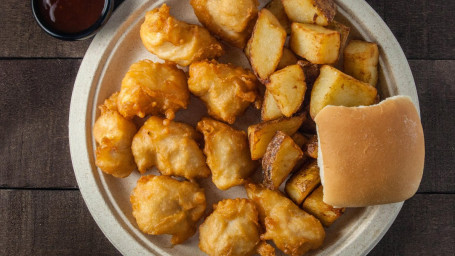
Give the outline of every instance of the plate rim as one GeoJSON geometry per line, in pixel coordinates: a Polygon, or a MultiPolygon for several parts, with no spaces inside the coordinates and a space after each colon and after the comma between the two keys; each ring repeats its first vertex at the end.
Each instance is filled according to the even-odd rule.
{"type": "MultiPolygon", "coordinates": [[[[169,255],[157,246],[146,246],[132,231],[125,228],[125,223],[117,213],[115,207],[109,199],[110,195],[104,189],[99,171],[93,170],[92,165],[94,157],[88,149],[92,143],[91,134],[91,123],[93,104],[90,100],[98,89],[91,85],[101,76],[103,68],[98,65],[108,60],[109,56],[108,49],[115,46],[117,41],[121,36],[119,30],[125,30],[132,22],[130,15],[147,5],[158,4],[165,1],[128,0],[122,3],[117,9],[103,29],[98,33],[91,43],[81,63],[74,85],[70,105],[68,130],[71,159],[77,183],[85,203],[95,221],[105,235],[118,251],[124,255],[169,255]]],[[[375,27],[385,32],[380,35],[369,35],[369,37],[386,40],[381,43],[387,64],[381,63],[383,67],[395,67],[393,71],[387,71],[393,73],[394,83],[405,84],[397,89],[397,94],[410,96],[420,114],[417,92],[415,84],[409,64],[400,45],[389,28],[381,18],[365,0],[336,0],[336,2],[344,11],[358,22],[362,22],[364,27],[375,27]]],[[[381,222],[379,226],[373,222],[375,218],[370,218],[367,226],[374,230],[357,230],[355,239],[343,244],[341,248],[344,253],[336,253],[340,255],[365,255],[373,249],[386,233],[402,208],[403,202],[393,204],[374,206],[376,214],[387,214],[386,222],[381,222]]]]}

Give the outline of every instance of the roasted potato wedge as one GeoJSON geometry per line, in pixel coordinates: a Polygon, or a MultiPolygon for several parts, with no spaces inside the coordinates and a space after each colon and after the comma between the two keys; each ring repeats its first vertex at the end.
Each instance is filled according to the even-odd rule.
{"type": "Polygon", "coordinates": [[[285,192],[297,205],[301,205],[304,200],[320,183],[319,169],[316,161],[312,161],[301,169],[293,174],[287,181],[285,187],[285,192]]]}
{"type": "Polygon", "coordinates": [[[275,71],[281,59],[284,45],[286,38],[286,32],[277,19],[268,9],[262,9],[259,13],[257,21],[254,27],[253,33],[247,44],[245,53],[249,59],[251,65],[254,71],[259,78],[264,81],[275,71]]]}
{"type": "Polygon", "coordinates": [[[344,71],[348,74],[359,80],[369,84],[373,86],[376,86],[378,79],[378,70],[379,52],[377,44],[363,41],[359,40],[351,40],[347,46],[344,51],[344,71]]]}
{"type": "Polygon", "coordinates": [[[306,90],[306,85],[304,73],[302,69],[299,65],[295,64],[296,65],[291,65],[277,71],[270,76],[269,81],[266,85],[267,89],[273,96],[278,106],[283,114],[287,117],[292,116],[300,107],[303,102],[306,90]]]}
{"type": "Polygon", "coordinates": [[[215,1],[205,0],[191,0],[190,2],[199,21],[210,31],[232,45],[243,49],[252,31],[258,12],[258,1],[256,0],[235,1],[231,0],[219,0],[215,1]]]}
{"type": "Polygon", "coordinates": [[[340,45],[340,33],[334,30],[328,29],[318,25],[298,23],[293,22],[291,28],[290,46],[293,52],[302,57],[315,64],[332,64],[338,61],[340,45]]]}
{"type": "Polygon", "coordinates": [[[289,19],[294,22],[305,23],[317,24],[323,26],[327,26],[334,18],[336,14],[336,6],[332,0],[282,0],[283,7],[289,19]]]}
{"type": "Polygon", "coordinates": [[[305,155],[315,159],[319,158],[318,157],[318,139],[317,135],[313,135],[308,142],[307,142],[305,151],[305,155]]]}
{"type": "Polygon", "coordinates": [[[344,213],[345,208],[336,208],[323,202],[323,187],[322,185],[317,188],[307,197],[303,203],[302,208],[306,211],[314,216],[319,219],[322,224],[326,227],[328,227],[344,213]]]}
{"type": "Polygon", "coordinates": [[[281,0],[271,0],[264,8],[268,9],[279,21],[282,26],[286,31],[287,34],[290,34],[291,30],[291,23],[288,17],[287,16],[285,11],[281,0]]]}
{"type": "Polygon", "coordinates": [[[341,54],[343,54],[350,31],[350,27],[347,26],[334,20],[326,27],[329,29],[331,29],[339,32],[340,34],[340,41],[339,60],[341,56],[341,54]]]}
{"type": "Polygon", "coordinates": [[[279,63],[277,67],[277,71],[278,70],[282,69],[290,65],[296,64],[298,60],[296,56],[291,50],[286,47],[283,48],[283,53],[279,63]]]}
{"type": "Polygon", "coordinates": [[[264,122],[258,124],[252,125],[248,127],[248,136],[251,156],[253,160],[256,160],[262,158],[266,151],[268,145],[277,131],[281,131],[289,135],[293,135],[298,129],[306,117],[303,115],[298,115],[288,118],[280,118],[275,120],[264,122]]]}
{"type": "Polygon", "coordinates": [[[303,157],[303,153],[299,146],[288,135],[278,130],[268,145],[262,161],[262,168],[264,176],[264,184],[268,188],[273,190],[277,189],[293,169],[296,163],[303,157]]]}
{"type": "Polygon", "coordinates": [[[360,81],[344,73],[329,65],[325,65],[321,67],[319,76],[315,82],[311,93],[310,112],[312,118],[314,119],[321,109],[328,105],[345,106],[349,107],[356,106],[365,105],[365,106],[373,104],[375,102],[377,94],[377,90],[372,86],[366,83],[360,81]]]}
{"type": "Polygon", "coordinates": [[[264,122],[265,121],[273,120],[278,118],[283,117],[283,115],[274,98],[272,94],[267,90],[266,89],[264,96],[261,112],[261,118],[264,122]]]}
{"type": "Polygon", "coordinates": [[[306,137],[302,134],[298,132],[294,133],[291,137],[296,144],[301,148],[308,143],[308,138],[306,137]]]}

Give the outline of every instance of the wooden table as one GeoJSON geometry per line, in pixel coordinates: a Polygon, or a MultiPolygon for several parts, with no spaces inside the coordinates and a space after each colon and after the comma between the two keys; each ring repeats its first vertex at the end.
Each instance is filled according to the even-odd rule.
{"type": "MultiPolygon", "coordinates": [[[[90,41],[70,42],[59,41],[48,36],[39,28],[32,17],[29,0],[1,0],[0,5],[0,255],[119,255],[118,251],[104,236],[89,213],[78,189],[71,163],[68,142],[68,116],[72,88],[79,66],[90,41]]],[[[368,0],[374,9],[380,14],[398,39],[408,59],[413,72],[419,96],[426,143],[426,160],[423,180],[417,194],[406,202],[395,223],[370,255],[455,255],[455,88],[455,1],[435,0],[368,0]]]]}

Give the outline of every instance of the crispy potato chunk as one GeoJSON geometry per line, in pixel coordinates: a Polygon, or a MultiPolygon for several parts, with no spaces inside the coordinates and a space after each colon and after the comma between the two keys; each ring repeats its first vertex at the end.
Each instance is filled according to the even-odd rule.
{"type": "Polygon", "coordinates": [[[336,14],[336,6],[332,0],[281,0],[285,11],[290,20],[294,22],[315,24],[323,26],[327,26],[334,18],[336,14]]]}
{"type": "Polygon", "coordinates": [[[237,130],[221,122],[219,122],[209,118],[204,118],[197,124],[197,129],[203,133],[205,142],[204,152],[207,157],[207,163],[212,173],[212,181],[219,189],[224,190],[237,185],[244,184],[247,178],[253,173],[257,166],[255,161],[251,160],[249,152],[247,136],[244,131],[237,130]]]}
{"type": "Polygon", "coordinates": [[[306,143],[308,142],[308,138],[304,136],[304,135],[299,132],[295,132],[297,133],[294,133],[291,137],[294,142],[301,148],[303,148],[306,143]]]}
{"type": "Polygon", "coordinates": [[[342,59],[340,58],[344,51],[346,44],[348,38],[350,33],[350,27],[346,26],[345,25],[334,20],[326,27],[329,29],[337,31],[340,33],[340,42],[339,59],[342,59]]]}
{"type": "Polygon", "coordinates": [[[227,42],[239,48],[244,48],[247,40],[251,34],[258,12],[258,6],[259,4],[257,0],[191,0],[190,2],[193,7],[195,13],[199,20],[207,29],[227,42]]]}
{"type": "Polygon", "coordinates": [[[358,40],[351,40],[347,46],[344,51],[344,71],[348,74],[359,80],[369,84],[373,86],[376,86],[378,79],[378,70],[379,52],[377,44],[358,40]]]}
{"type": "Polygon", "coordinates": [[[96,151],[96,159],[95,163],[102,171],[115,177],[123,178],[128,176],[136,167],[131,149],[132,140],[137,130],[135,124],[118,113],[117,108],[117,102],[118,92],[110,96],[99,108],[101,112],[93,127],[93,135],[97,144],[96,151]]]}
{"type": "Polygon", "coordinates": [[[282,0],[271,0],[264,8],[268,9],[279,21],[281,25],[285,30],[287,34],[291,34],[291,23],[287,16],[282,3],[282,0]]]}
{"type": "Polygon", "coordinates": [[[204,61],[193,63],[189,69],[189,78],[188,83],[190,91],[195,95],[201,98],[207,106],[209,115],[217,119],[227,122],[231,124],[235,122],[237,116],[243,113],[250,104],[255,101],[258,95],[257,89],[259,84],[254,74],[249,70],[229,64],[224,64],[213,61],[204,61]]]}
{"type": "Polygon", "coordinates": [[[319,76],[315,82],[311,93],[310,112],[312,118],[314,119],[321,109],[328,105],[342,106],[353,107],[351,106],[370,105],[375,102],[377,94],[377,90],[372,86],[366,83],[360,81],[348,75],[343,73],[335,68],[328,65],[325,65],[321,67],[319,76]]]}
{"type": "Polygon", "coordinates": [[[253,33],[246,46],[245,53],[248,58],[253,69],[256,74],[260,79],[265,81],[268,77],[271,74],[275,71],[282,57],[283,48],[286,38],[286,32],[277,19],[271,12],[266,9],[262,9],[259,13],[258,18],[254,27],[253,33]]]}
{"type": "Polygon", "coordinates": [[[304,73],[302,69],[299,65],[295,64],[296,65],[291,65],[284,68],[275,72],[270,76],[269,81],[266,85],[267,89],[273,96],[279,108],[283,114],[287,117],[292,116],[300,107],[303,102],[306,90],[306,86],[304,73]]]}
{"type": "Polygon", "coordinates": [[[266,89],[264,96],[261,112],[261,118],[264,122],[265,121],[273,120],[278,118],[283,117],[283,115],[279,107],[278,106],[276,101],[273,96],[268,89],[267,91],[266,89]]]}
{"type": "Polygon", "coordinates": [[[292,29],[290,41],[290,47],[296,54],[315,64],[332,64],[338,61],[340,45],[340,33],[337,31],[328,29],[317,25],[297,23],[292,23],[291,29],[292,29]]]}
{"type": "Polygon", "coordinates": [[[324,226],[329,227],[336,220],[345,212],[345,208],[336,208],[323,202],[323,186],[321,185],[316,189],[307,197],[303,203],[302,207],[304,210],[318,218],[324,226]]]}
{"type": "Polygon", "coordinates": [[[145,17],[145,20],[140,29],[140,36],[144,45],[148,51],[156,55],[161,59],[177,63],[182,66],[187,66],[195,61],[215,58],[221,56],[224,52],[222,45],[204,28],[200,26],[186,23],[176,19],[169,14],[169,7],[164,3],[160,8],[156,8],[148,12],[145,17]]]}
{"type": "Polygon", "coordinates": [[[300,170],[296,172],[290,177],[286,183],[285,188],[286,193],[297,205],[301,205],[304,200],[321,182],[319,174],[319,169],[315,160],[306,165],[300,170]]]}
{"type": "Polygon", "coordinates": [[[142,118],[146,115],[151,114],[155,115],[160,114],[165,114],[168,119],[173,119],[175,112],[182,108],[187,108],[190,94],[187,85],[187,80],[184,72],[171,64],[155,63],[149,60],[142,60],[131,65],[122,82],[121,90],[117,100],[119,112],[126,118],[130,118],[136,115],[142,118]]]}
{"type": "Polygon", "coordinates": [[[293,117],[287,118],[282,118],[270,121],[263,122],[258,124],[252,125],[248,127],[248,136],[250,148],[251,156],[253,160],[256,160],[262,158],[266,151],[268,145],[277,131],[281,131],[289,135],[293,135],[298,129],[304,120],[306,118],[302,115],[298,115],[293,117]]]}
{"type": "Polygon", "coordinates": [[[276,70],[279,70],[284,68],[290,65],[296,64],[298,61],[297,57],[296,56],[291,50],[284,46],[282,56],[276,70]]]}
{"type": "Polygon", "coordinates": [[[167,176],[161,176],[147,175],[140,178],[130,197],[130,201],[133,209],[132,213],[136,220],[138,226],[141,231],[147,234],[155,235],[168,234],[172,235],[171,244],[180,244],[196,233],[198,220],[203,216],[206,208],[206,199],[203,188],[201,188],[195,183],[187,181],[179,181],[167,176]]]}
{"type": "Polygon", "coordinates": [[[305,151],[305,155],[310,157],[314,159],[317,159],[318,157],[318,139],[317,135],[313,135],[308,142],[307,142],[305,151]]]}
{"type": "Polygon", "coordinates": [[[143,173],[149,168],[156,166],[163,175],[181,176],[191,180],[197,178],[204,178],[210,176],[210,171],[207,166],[205,157],[195,140],[200,136],[191,126],[180,122],[170,121],[166,124],[163,123],[164,119],[152,115],[144,124],[133,138],[132,147],[134,158],[140,172],[143,173]]]}
{"type": "Polygon", "coordinates": [[[199,226],[199,248],[204,252],[212,256],[248,256],[255,253],[255,249],[260,241],[260,228],[258,222],[258,213],[255,205],[250,199],[226,199],[217,203],[214,207],[213,213],[205,219],[204,223],[199,226]]]}
{"type": "Polygon", "coordinates": [[[286,178],[293,169],[296,163],[303,157],[303,153],[299,146],[287,135],[283,132],[277,131],[275,135],[272,139],[268,145],[262,161],[262,168],[264,175],[264,183],[266,187],[273,190],[277,189],[286,178]]]}
{"type": "Polygon", "coordinates": [[[273,240],[276,246],[285,253],[292,256],[300,256],[310,250],[319,248],[322,244],[325,237],[325,232],[321,224],[316,218],[302,210],[289,199],[279,192],[266,189],[260,186],[249,183],[245,187],[249,198],[253,200],[257,207],[259,212],[259,219],[265,225],[266,233],[261,235],[261,239],[268,240],[273,240]]]}

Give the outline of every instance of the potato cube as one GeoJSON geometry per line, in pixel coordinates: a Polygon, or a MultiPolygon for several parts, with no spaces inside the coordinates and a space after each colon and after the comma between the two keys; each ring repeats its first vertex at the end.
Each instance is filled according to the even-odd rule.
{"type": "Polygon", "coordinates": [[[346,26],[345,25],[334,20],[326,27],[329,29],[337,31],[340,33],[340,41],[339,60],[343,52],[348,38],[350,33],[350,27],[346,26]]]}
{"type": "Polygon", "coordinates": [[[253,33],[247,44],[245,52],[256,75],[263,81],[267,79],[269,75],[273,73],[276,69],[282,56],[283,48],[286,38],[286,32],[277,19],[268,9],[263,9],[258,13],[258,18],[254,27],[253,33]]]}
{"type": "Polygon", "coordinates": [[[307,143],[306,146],[305,151],[305,155],[315,159],[319,158],[318,157],[318,139],[317,135],[313,135],[307,143]]]}
{"type": "Polygon", "coordinates": [[[301,148],[308,143],[308,138],[306,137],[302,134],[298,132],[294,133],[291,137],[297,145],[301,148]]]}
{"type": "Polygon", "coordinates": [[[263,121],[267,121],[276,119],[282,117],[283,115],[275,100],[273,96],[269,91],[270,90],[266,90],[264,96],[263,103],[261,111],[261,118],[263,121]]]}
{"type": "Polygon", "coordinates": [[[277,67],[277,70],[279,70],[286,67],[287,66],[295,64],[299,61],[298,60],[294,53],[289,49],[285,47],[283,49],[283,53],[279,63],[277,67]]]}
{"type": "Polygon", "coordinates": [[[305,78],[303,71],[299,65],[295,64],[296,65],[291,65],[278,71],[277,71],[270,76],[269,81],[266,85],[267,89],[273,96],[278,106],[283,114],[287,117],[292,116],[300,107],[304,99],[306,88],[305,78]]]}
{"type": "Polygon", "coordinates": [[[290,34],[291,30],[291,23],[285,11],[281,0],[271,0],[264,8],[268,9],[279,21],[282,26],[285,30],[287,34],[290,34]]]}
{"type": "Polygon", "coordinates": [[[336,6],[332,0],[282,0],[282,4],[289,19],[294,22],[305,23],[317,24],[323,26],[327,26],[334,18],[336,14],[336,6]]]}
{"type": "Polygon", "coordinates": [[[286,193],[297,205],[301,205],[303,201],[320,183],[319,169],[316,161],[312,161],[312,162],[303,167],[302,169],[296,172],[291,176],[286,183],[285,188],[286,193]]]}
{"type": "Polygon", "coordinates": [[[291,29],[290,46],[295,53],[300,56],[315,64],[332,64],[338,61],[340,45],[340,33],[337,31],[328,29],[317,25],[297,23],[292,23],[291,29]]]}
{"type": "Polygon", "coordinates": [[[379,52],[377,44],[358,40],[351,40],[344,51],[344,71],[348,74],[359,80],[369,84],[373,86],[376,86],[378,78],[378,68],[379,52]]]}
{"type": "Polygon", "coordinates": [[[303,203],[302,208],[307,212],[313,215],[321,221],[324,226],[329,227],[336,220],[345,212],[345,208],[336,208],[323,202],[323,189],[322,185],[317,188],[307,197],[303,203]]]}
{"type": "Polygon", "coordinates": [[[299,146],[292,140],[293,139],[283,132],[279,131],[278,130],[268,145],[266,152],[262,161],[262,166],[264,177],[264,183],[266,187],[273,190],[277,189],[293,169],[298,160],[303,157],[303,153],[299,146]]]}
{"type": "Polygon", "coordinates": [[[335,68],[328,65],[325,65],[321,67],[319,76],[315,82],[311,93],[310,110],[310,116],[314,119],[321,109],[328,105],[345,106],[349,107],[365,105],[366,106],[373,104],[375,102],[377,94],[377,90],[372,86],[366,83],[360,81],[348,75],[343,73],[335,68]]]}
{"type": "Polygon", "coordinates": [[[253,160],[256,160],[262,158],[266,151],[267,146],[277,131],[281,131],[285,133],[290,136],[294,134],[298,129],[306,117],[303,115],[298,115],[288,118],[280,118],[275,120],[264,122],[258,124],[252,125],[248,127],[248,136],[250,148],[251,156],[253,160]]]}

